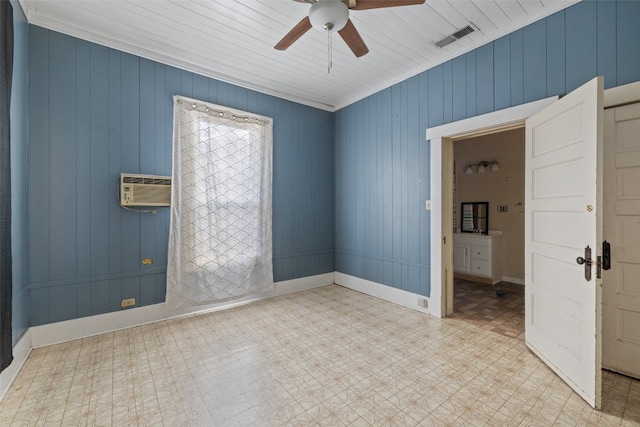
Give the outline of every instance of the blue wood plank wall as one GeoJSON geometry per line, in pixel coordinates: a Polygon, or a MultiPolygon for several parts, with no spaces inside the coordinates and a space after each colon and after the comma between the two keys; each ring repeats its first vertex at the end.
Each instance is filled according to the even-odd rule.
{"type": "Polygon", "coordinates": [[[597,75],[604,75],[607,88],[640,80],[640,32],[636,29],[640,18],[640,1],[584,1],[564,10],[342,109],[336,113],[336,271],[428,296],[430,292],[430,234],[430,213],[424,210],[424,202],[430,198],[429,143],[424,140],[427,128],[555,95],[564,95],[597,75]]]}
{"type": "Polygon", "coordinates": [[[272,117],[274,121],[273,233],[274,279],[279,281],[334,271],[334,177],[333,114],[241,88],[34,26],[29,26],[29,189],[29,266],[30,322],[32,326],[119,310],[122,298],[136,298],[138,307],[164,301],[169,217],[167,209],[153,214],[140,214],[120,209],[117,197],[117,183],[120,172],[171,175],[172,96],[178,94],[272,117]],[[153,258],[153,265],[145,266],[140,263],[143,258],[153,258]]]}
{"type": "Polygon", "coordinates": [[[121,299],[135,297],[141,306],[164,301],[168,212],[141,216],[118,208],[116,182],[120,172],[170,174],[172,95],[179,94],[274,117],[274,279],[286,280],[335,270],[427,296],[430,292],[429,238],[430,213],[424,210],[424,201],[430,198],[429,144],[423,140],[426,128],[550,96],[566,94],[596,75],[604,75],[606,88],[640,80],[640,39],[635,27],[640,20],[640,1],[585,1],[384,90],[332,114],[251,91],[35,27],[29,26],[29,94],[28,251],[28,298],[15,303],[16,316],[36,325],[118,310],[121,299]],[[153,257],[153,266],[141,266],[141,258],[153,257]]]}
{"type": "Polygon", "coordinates": [[[28,123],[27,118],[27,40],[28,26],[18,1],[11,0],[14,20],[14,51],[11,104],[10,108],[11,126],[11,176],[12,194],[11,198],[12,208],[12,277],[13,281],[12,294],[12,344],[15,345],[29,327],[28,260],[28,231],[27,152],[28,123]]]}

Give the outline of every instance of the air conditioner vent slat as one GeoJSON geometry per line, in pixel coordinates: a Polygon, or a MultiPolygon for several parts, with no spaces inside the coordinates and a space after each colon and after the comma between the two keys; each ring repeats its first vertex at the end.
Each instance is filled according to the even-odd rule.
{"type": "Polygon", "coordinates": [[[125,183],[146,184],[155,185],[171,185],[171,180],[170,178],[146,177],[133,176],[129,175],[122,176],[122,182],[125,183]]]}

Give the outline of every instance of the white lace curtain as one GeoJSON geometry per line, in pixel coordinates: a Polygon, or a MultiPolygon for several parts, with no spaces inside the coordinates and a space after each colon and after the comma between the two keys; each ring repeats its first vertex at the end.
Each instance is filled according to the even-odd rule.
{"type": "Polygon", "coordinates": [[[167,273],[167,305],[175,309],[229,300],[271,289],[273,285],[272,252],[272,120],[267,118],[179,96],[174,96],[174,128],[171,217],[167,273]]]}

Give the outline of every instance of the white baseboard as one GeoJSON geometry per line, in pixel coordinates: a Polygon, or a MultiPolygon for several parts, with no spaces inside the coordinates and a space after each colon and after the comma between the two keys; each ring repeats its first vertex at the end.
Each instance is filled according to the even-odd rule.
{"type": "Polygon", "coordinates": [[[230,308],[256,301],[277,296],[323,286],[334,283],[334,272],[319,275],[278,282],[274,283],[274,289],[268,292],[250,296],[237,300],[174,311],[168,309],[165,303],[158,304],[65,321],[32,327],[29,329],[30,335],[30,348],[36,348],[87,337],[168,319],[198,314],[230,308]]]}
{"type": "Polygon", "coordinates": [[[13,361],[5,370],[0,373],[0,401],[2,400],[22,367],[27,359],[31,349],[31,338],[30,331],[28,328],[27,330],[13,348],[13,361]]]}
{"type": "Polygon", "coordinates": [[[334,277],[335,283],[350,289],[397,304],[425,313],[438,316],[432,312],[432,305],[429,298],[421,295],[384,285],[374,282],[348,275],[343,273],[335,272],[334,277]],[[427,307],[425,308],[418,305],[420,299],[427,299],[427,307]]]}
{"type": "Polygon", "coordinates": [[[520,285],[525,285],[524,279],[509,277],[504,276],[500,279],[503,281],[520,285]]]}

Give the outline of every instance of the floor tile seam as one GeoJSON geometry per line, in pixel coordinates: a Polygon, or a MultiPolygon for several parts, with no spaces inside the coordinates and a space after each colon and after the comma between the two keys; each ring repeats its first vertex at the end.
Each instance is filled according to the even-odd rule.
{"type": "MultiPolygon", "coordinates": [[[[16,406],[16,410],[14,413],[13,419],[20,411],[20,408],[24,403],[29,395],[31,387],[35,378],[35,376],[29,381],[29,385],[22,385],[19,390],[24,389],[24,393],[20,399],[18,404],[16,406]]],[[[15,379],[14,382],[11,386],[7,391],[7,394],[19,384],[15,379]]],[[[0,402],[0,408],[5,405],[2,405],[6,399],[7,396],[5,395],[1,404],[0,402]]]]}
{"type": "MultiPolygon", "coordinates": [[[[142,415],[146,413],[145,409],[142,403],[144,396],[138,396],[138,395],[135,385],[133,387],[135,399],[134,400],[136,408],[136,413],[142,412],[142,415]],[[140,412],[138,409],[138,399],[140,399],[140,412]]],[[[153,396],[159,409],[160,405],[158,396],[157,391],[159,387],[156,384],[156,379],[154,375],[150,375],[151,381],[153,385],[153,396]]],[[[135,382],[135,376],[133,381],[135,382]]],[[[148,357],[147,360],[148,363],[148,357]]]]}
{"type": "Polygon", "coordinates": [[[624,409],[621,417],[623,421],[625,419],[628,411],[637,410],[638,410],[638,416],[640,416],[640,408],[632,407],[633,406],[627,404],[629,400],[629,395],[628,393],[624,400],[624,409]]]}
{"type": "MultiPolygon", "coordinates": [[[[455,389],[456,390],[452,393],[448,393],[448,395],[445,401],[439,404],[434,408],[429,412],[432,413],[443,405],[448,401],[455,398],[453,397],[459,392],[466,387],[466,385],[480,374],[478,374],[464,384],[455,389]]],[[[437,385],[436,383],[435,387],[441,386],[439,385],[443,383],[447,380],[442,379],[444,380],[440,381],[437,385]]],[[[451,384],[448,381],[447,384],[451,384]]],[[[421,395],[424,396],[425,394],[421,395]]]]}
{"type": "MultiPolygon", "coordinates": [[[[370,376],[353,384],[346,388],[344,391],[348,392],[351,390],[348,390],[354,388],[360,384],[362,384],[366,381],[372,377],[370,376]]],[[[342,402],[349,407],[349,403],[343,399],[338,395],[341,393],[336,393],[331,396],[328,398],[335,397],[336,397],[342,402]]],[[[366,385],[366,390],[370,391],[368,392],[373,392],[369,385],[366,385]]],[[[367,398],[367,402],[369,401],[367,398]]]]}
{"type": "MultiPolygon", "coordinates": [[[[309,410],[310,410],[316,407],[314,406],[308,410],[305,410],[312,419],[318,423],[332,416],[332,414],[328,414],[318,419],[317,418],[312,415],[314,414],[309,413],[309,410]]],[[[340,400],[342,404],[341,409],[347,408],[352,411],[358,415],[358,418],[361,418],[361,416],[347,404],[340,400]]],[[[323,406],[327,409],[330,410],[333,405],[329,405],[324,402],[328,402],[326,398],[325,400],[319,403],[319,404],[323,406]]]]}
{"type": "MultiPolygon", "coordinates": [[[[558,421],[562,415],[567,413],[568,411],[566,410],[569,403],[571,399],[576,393],[577,392],[573,391],[572,392],[568,394],[562,407],[554,423],[558,421]]],[[[601,412],[590,408],[586,409],[589,410],[595,411],[600,413],[601,412]]],[[[580,396],[578,396],[578,399],[584,399],[580,396]]],[[[583,400],[582,403],[586,403],[583,400]]]]}
{"type": "MultiPolygon", "coordinates": [[[[490,421],[494,419],[495,417],[499,412],[505,406],[509,400],[514,394],[517,389],[510,393],[507,398],[502,399],[502,402],[497,409],[495,409],[494,413],[490,419],[488,420],[490,421]]],[[[495,388],[500,387],[500,384],[495,384],[491,386],[491,388],[495,388]]],[[[488,369],[488,368],[489,367],[485,368],[488,369]]]]}
{"type": "Polygon", "coordinates": [[[16,411],[13,411],[11,418],[9,420],[9,425],[12,425],[16,417],[20,412],[19,407],[20,409],[20,405],[18,405],[16,411]]]}

